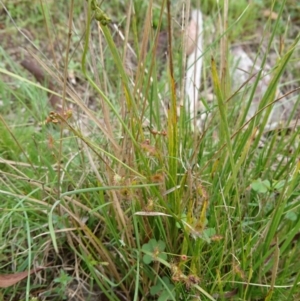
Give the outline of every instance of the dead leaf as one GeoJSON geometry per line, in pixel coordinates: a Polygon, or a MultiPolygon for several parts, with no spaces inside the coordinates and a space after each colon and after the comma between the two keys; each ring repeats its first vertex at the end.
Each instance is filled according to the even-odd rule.
{"type": "MultiPolygon", "coordinates": [[[[33,75],[39,83],[43,85],[46,81],[47,79],[48,81],[48,86],[47,88],[52,91],[55,91],[55,86],[53,82],[49,78],[44,71],[36,61],[32,59],[24,59],[21,63],[21,65],[33,75]]],[[[49,92],[48,93],[49,101],[52,107],[55,109],[59,108],[61,104],[61,100],[60,97],[56,95],[49,92]]]]}
{"type": "Polygon", "coordinates": [[[268,9],[264,10],[263,13],[264,17],[270,18],[269,17],[273,20],[277,20],[278,16],[279,15],[275,12],[268,9]]]}
{"type": "Polygon", "coordinates": [[[74,86],[77,84],[75,75],[75,71],[73,70],[68,70],[68,79],[70,83],[74,86]]]}
{"type": "Polygon", "coordinates": [[[6,288],[11,286],[28,277],[28,275],[30,275],[39,271],[43,269],[43,267],[40,267],[33,269],[28,272],[28,271],[21,272],[13,274],[0,274],[0,288],[6,288]]]}
{"type": "Polygon", "coordinates": [[[198,30],[197,24],[197,20],[191,20],[190,23],[187,28],[186,47],[186,54],[189,55],[194,52],[195,49],[197,45],[198,34],[197,30],[198,30]]]}

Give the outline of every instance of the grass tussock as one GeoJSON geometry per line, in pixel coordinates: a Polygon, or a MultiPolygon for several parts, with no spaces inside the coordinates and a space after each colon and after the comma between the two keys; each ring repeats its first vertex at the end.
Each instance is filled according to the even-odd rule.
{"type": "Polygon", "coordinates": [[[173,6],[170,1],[130,1],[124,6],[117,1],[107,1],[100,5],[95,0],[79,1],[71,0],[68,4],[45,1],[34,2],[34,14],[19,2],[14,5],[1,3],[0,20],[4,24],[0,68],[0,275],[13,275],[27,270],[29,277],[3,289],[0,293],[0,300],[284,300],[299,300],[300,269],[299,216],[299,148],[297,118],[298,97],[293,92],[298,86],[299,35],[294,34],[294,28],[300,25],[296,13],[299,7],[291,1],[273,1],[233,4],[226,1],[219,7],[217,1],[201,1],[205,24],[203,56],[204,63],[200,97],[209,115],[201,132],[196,130],[184,104],[185,51],[184,21],[188,15],[186,8],[199,8],[199,1],[182,1],[173,6]],[[237,88],[232,83],[229,44],[246,43],[254,40],[261,71],[271,59],[270,81],[260,100],[256,113],[249,119],[248,112],[263,74],[237,88]],[[291,97],[286,99],[295,105],[287,121],[267,131],[272,108],[278,101],[278,88],[291,97]],[[34,60],[46,74],[41,84],[19,64],[26,56],[34,60]],[[62,100],[58,106],[51,107],[49,94],[56,94],[62,100]],[[21,37],[26,50],[17,48],[15,35],[21,37]],[[169,55],[158,55],[161,44],[169,55]],[[14,33],[8,44],[7,32],[14,33]],[[36,273],[31,270],[42,266],[36,273]],[[260,25],[253,29],[254,21],[260,25]]]}

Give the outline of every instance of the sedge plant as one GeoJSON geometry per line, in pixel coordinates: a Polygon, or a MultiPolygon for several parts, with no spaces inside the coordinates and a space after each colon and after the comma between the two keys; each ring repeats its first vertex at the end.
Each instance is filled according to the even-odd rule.
{"type": "MultiPolygon", "coordinates": [[[[220,22],[213,42],[204,47],[204,78],[209,79],[214,96],[213,104],[206,106],[210,116],[201,132],[192,128],[190,117],[184,106],[178,107],[184,72],[178,69],[185,57],[184,37],[176,35],[175,29],[186,27],[184,20],[177,21],[175,8],[184,15],[186,7],[199,4],[186,2],[173,8],[170,0],[150,1],[144,5],[137,1],[130,1],[124,13],[128,21],[119,28],[113,25],[114,17],[108,3],[99,4],[96,0],[70,1],[68,22],[68,35],[63,73],[32,51],[32,55],[50,77],[59,84],[61,93],[47,89],[47,84],[39,85],[0,48],[5,65],[0,65],[1,81],[0,151],[1,237],[1,274],[11,274],[41,266],[45,269],[0,292],[5,300],[31,300],[35,296],[42,300],[76,298],[76,294],[87,299],[96,294],[105,300],[226,300],[296,300],[299,296],[299,195],[298,128],[288,126],[294,119],[292,114],[286,126],[266,132],[271,109],[277,102],[277,92],[284,74],[292,67],[290,63],[298,53],[298,35],[281,50],[271,75],[271,80],[253,117],[247,117],[260,77],[253,83],[244,83],[248,89],[234,91],[231,84],[229,48],[235,27],[243,23],[248,9],[247,5],[234,8],[234,16],[230,14],[231,5],[227,0],[220,8],[216,0],[211,16],[220,22]],[[68,81],[68,66],[76,59],[83,90],[80,94],[68,81]],[[167,60],[162,67],[156,56],[160,31],[167,31],[167,60]],[[49,107],[46,92],[61,95],[62,110],[54,110],[49,107]],[[126,61],[130,50],[136,63],[133,75],[128,72],[126,61]],[[123,32],[122,46],[115,35],[123,32]],[[75,22],[79,13],[85,22],[75,22]],[[85,97],[92,99],[92,104],[87,104],[85,97]],[[230,21],[239,13],[241,18],[230,21]],[[75,5],[82,5],[81,13],[75,5]]],[[[267,18],[263,39],[268,39],[266,52],[262,58],[262,70],[277,38],[280,17],[285,18],[286,1],[277,2],[278,19],[267,18]]],[[[48,35],[57,34],[49,21],[52,6],[42,3],[48,35]]]]}

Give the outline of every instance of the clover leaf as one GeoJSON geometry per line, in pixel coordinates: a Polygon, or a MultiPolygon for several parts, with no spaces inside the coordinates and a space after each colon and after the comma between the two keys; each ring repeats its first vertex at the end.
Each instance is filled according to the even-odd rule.
{"type": "Polygon", "coordinates": [[[150,290],[150,294],[153,296],[157,295],[159,296],[158,301],[162,301],[173,300],[174,298],[173,294],[174,292],[174,285],[170,283],[170,281],[165,275],[162,279],[162,282],[158,282],[156,285],[151,287],[150,290]]]}
{"type": "Polygon", "coordinates": [[[156,261],[158,258],[166,261],[167,259],[167,254],[163,253],[165,249],[166,245],[164,241],[154,239],[150,239],[148,243],[147,243],[142,246],[142,250],[147,254],[144,254],[143,258],[143,262],[146,264],[149,264],[153,262],[151,261],[156,261]]]}

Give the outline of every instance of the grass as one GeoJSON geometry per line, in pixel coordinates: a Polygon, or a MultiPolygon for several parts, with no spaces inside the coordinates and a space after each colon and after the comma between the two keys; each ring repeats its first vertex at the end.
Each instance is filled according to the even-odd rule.
{"type": "MultiPolygon", "coordinates": [[[[267,120],[279,85],[289,91],[298,86],[299,36],[294,36],[289,14],[295,15],[299,7],[287,1],[274,1],[274,7],[279,17],[276,21],[262,16],[262,11],[272,9],[272,3],[255,1],[248,6],[230,4],[228,12],[215,1],[203,1],[203,9],[206,14],[204,65],[204,88],[212,84],[215,99],[207,108],[212,116],[202,133],[192,130],[190,118],[183,108],[177,118],[178,93],[184,72],[181,66],[184,58],[181,36],[174,33],[172,41],[173,51],[164,65],[157,61],[153,51],[160,26],[166,31],[170,22],[179,30],[177,11],[168,11],[168,1],[145,4],[134,0],[135,14],[125,6],[114,12],[112,6],[120,1],[105,2],[99,7],[95,1],[70,1],[68,5],[45,2],[35,2],[33,14],[19,3],[8,7],[15,24],[39,24],[37,40],[39,45],[49,44],[48,50],[32,51],[35,58],[58,85],[58,90],[64,100],[64,110],[52,115],[45,85],[40,85],[8,54],[11,49],[1,48],[0,83],[0,198],[0,274],[14,274],[41,266],[45,268],[26,279],[2,290],[0,296],[4,300],[81,300],[213,300],[299,300],[300,267],[299,220],[299,133],[297,127],[281,128],[266,133],[267,120]],[[244,43],[257,36],[256,28],[247,25],[256,22],[263,30],[257,43],[257,54],[263,67],[271,55],[277,54],[276,65],[271,71],[272,79],[262,98],[257,114],[246,124],[247,110],[254,97],[259,78],[253,84],[247,83],[249,93],[232,89],[226,48],[220,45],[242,42],[237,40],[245,27],[244,43]],[[137,55],[138,64],[132,77],[125,66],[126,58],[123,42],[118,40],[110,24],[105,25],[106,15],[119,25],[137,55]],[[78,83],[75,87],[67,82],[68,66],[74,68],[78,83]],[[229,18],[228,28],[223,34],[217,19],[229,18]],[[62,37],[62,54],[55,44],[57,38],[62,37]],[[151,9],[155,11],[155,28],[151,28],[151,9]],[[167,117],[162,111],[162,96],[168,110],[167,117]],[[41,24],[47,33],[47,38],[41,34],[41,24]],[[210,35],[212,23],[215,29],[214,38],[210,35]],[[225,72],[220,73],[220,65],[225,66],[225,72]],[[99,23],[94,17],[96,7],[99,23]]],[[[11,19],[5,17],[5,26],[12,30],[11,19]]],[[[297,117],[296,110],[289,120],[291,124],[297,117]]],[[[174,9],[180,12],[183,7],[178,4],[174,9]]],[[[192,8],[200,4],[192,0],[192,8]]]]}

